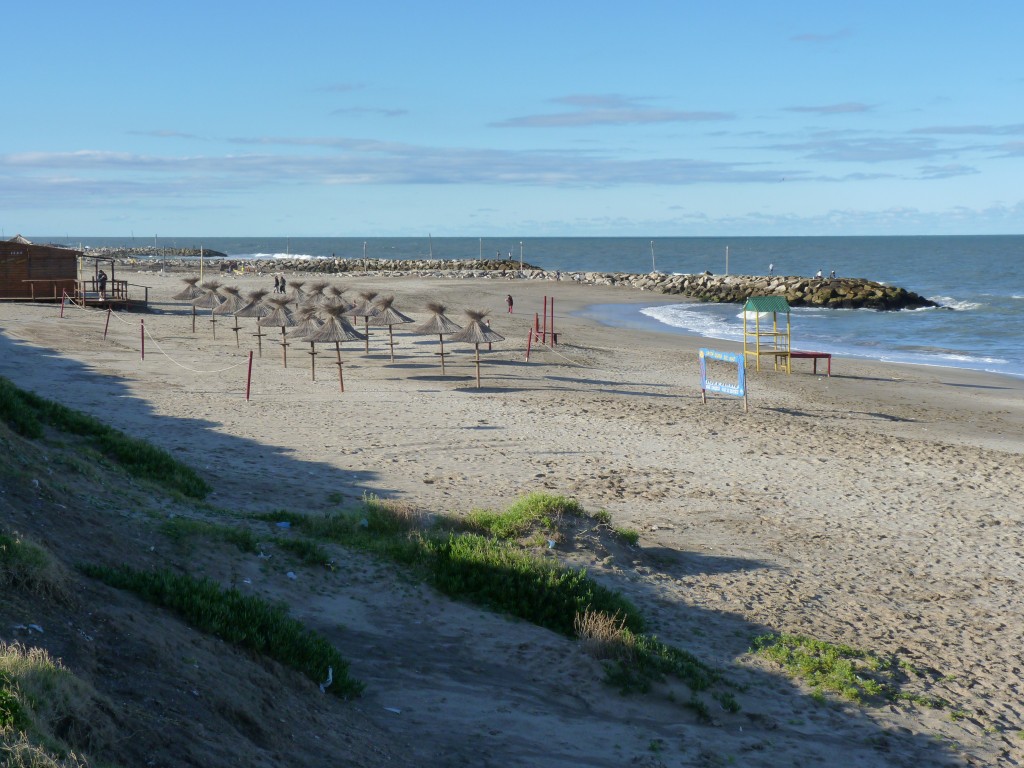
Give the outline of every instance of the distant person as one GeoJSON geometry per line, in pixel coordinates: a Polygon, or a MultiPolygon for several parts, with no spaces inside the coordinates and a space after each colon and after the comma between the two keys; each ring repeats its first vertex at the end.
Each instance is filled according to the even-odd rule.
{"type": "Polygon", "coordinates": [[[768,268],[769,276],[773,276],[774,272],[774,264],[770,263],[768,268]]]}
{"type": "Polygon", "coordinates": [[[822,278],[823,275],[822,270],[819,269],[816,274],[815,277],[819,279],[822,278]]]}
{"type": "Polygon", "coordinates": [[[508,313],[513,313],[513,298],[511,294],[507,294],[505,298],[508,313]]]}
{"type": "Polygon", "coordinates": [[[286,280],[284,275],[282,274],[280,278],[280,293],[285,293],[287,284],[286,280]]]}
{"type": "Polygon", "coordinates": [[[100,297],[101,299],[105,299],[105,294],[108,277],[104,270],[99,270],[97,277],[98,286],[100,297]]]}
{"type": "Polygon", "coordinates": [[[276,294],[280,292],[280,279],[276,274],[274,277],[274,293],[276,294]]]}
{"type": "Polygon", "coordinates": [[[831,271],[829,276],[831,280],[836,278],[836,273],[834,269],[832,270],[831,271]]]}

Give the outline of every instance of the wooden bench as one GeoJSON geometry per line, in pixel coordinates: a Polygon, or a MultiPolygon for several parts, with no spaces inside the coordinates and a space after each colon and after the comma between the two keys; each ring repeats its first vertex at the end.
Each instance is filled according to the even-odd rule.
{"type": "Polygon", "coordinates": [[[791,350],[788,354],[791,359],[803,358],[804,359],[812,359],[813,363],[813,373],[816,374],[817,359],[825,359],[827,362],[827,375],[831,377],[831,353],[804,351],[797,351],[791,350]]]}

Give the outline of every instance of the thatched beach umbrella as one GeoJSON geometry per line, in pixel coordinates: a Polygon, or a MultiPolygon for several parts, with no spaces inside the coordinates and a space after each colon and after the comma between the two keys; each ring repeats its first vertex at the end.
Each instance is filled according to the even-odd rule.
{"type": "Polygon", "coordinates": [[[343,296],[347,289],[342,286],[331,285],[326,290],[322,304],[325,306],[341,306],[348,310],[350,305],[343,296]]]}
{"type": "Polygon", "coordinates": [[[259,326],[270,327],[280,327],[282,336],[281,341],[283,357],[283,367],[287,368],[287,349],[288,343],[286,333],[286,328],[296,326],[296,321],[291,313],[287,308],[294,300],[290,297],[284,296],[272,297],[268,300],[273,307],[271,313],[257,321],[259,326]]]}
{"type": "Polygon", "coordinates": [[[215,332],[216,318],[212,312],[217,307],[225,300],[217,291],[222,286],[218,281],[214,280],[202,283],[203,294],[192,301],[193,307],[201,309],[211,309],[211,319],[213,334],[213,338],[216,339],[215,332]]]}
{"type": "Polygon", "coordinates": [[[225,286],[220,289],[223,300],[221,304],[212,310],[212,315],[225,315],[230,314],[234,319],[234,325],[233,329],[236,336],[236,349],[239,345],[238,333],[240,329],[236,313],[246,305],[246,301],[241,298],[239,288],[232,286],[225,286]]]}
{"type": "MultiPolygon", "coordinates": [[[[265,290],[260,289],[252,291],[248,294],[248,303],[240,309],[235,312],[235,317],[250,317],[258,319],[268,316],[272,312],[272,308],[263,301],[268,292],[265,290]]],[[[262,331],[261,327],[257,323],[257,332],[253,335],[257,337],[258,341],[259,356],[262,357],[262,338],[265,334],[262,331]]]]}
{"type": "Polygon", "coordinates": [[[465,343],[473,343],[475,347],[476,382],[479,389],[480,385],[480,357],[479,344],[484,343],[490,343],[504,340],[503,336],[492,330],[483,322],[488,312],[487,310],[464,310],[470,321],[463,330],[453,336],[451,341],[465,343]]]}
{"type": "Polygon", "coordinates": [[[445,357],[443,336],[460,332],[463,328],[445,316],[446,306],[437,302],[429,302],[426,307],[432,314],[431,318],[413,329],[414,333],[425,335],[437,335],[439,340],[440,348],[439,354],[441,361],[442,375],[445,375],[445,357]]]}
{"type": "Polygon", "coordinates": [[[389,334],[390,362],[394,362],[394,349],[393,326],[397,324],[403,324],[415,322],[414,320],[393,308],[394,295],[380,298],[375,302],[377,314],[372,316],[371,323],[377,326],[387,326],[389,334]]]}
{"type": "Polygon", "coordinates": [[[301,305],[305,298],[305,293],[303,290],[303,286],[305,285],[305,281],[301,280],[290,282],[290,287],[292,291],[292,298],[297,306],[301,305]]]}
{"type": "Polygon", "coordinates": [[[292,337],[304,340],[310,343],[311,369],[312,378],[315,382],[315,358],[317,354],[315,347],[315,343],[308,338],[323,326],[323,322],[316,314],[318,307],[306,305],[298,309],[295,314],[297,322],[295,329],[292,333],[292,337]]]}
{"type": "Polygon", "coordinates": [[[323,304],[325,298],[324,293],[329,284],[327,281],[315,281],[310,284],[303,297],[302,306],[318,306],[323,304]]]}
{"type": "Polygon", "coordinates": [[[364,338],[345,318],[345,308],[341,306],[330,306],[323,309],[330,316],[322,327],[306,339],[314,343],[335,342],[336,350],[340,391],[344,393],[343,366],[340,354],[340,344],[344,341],[358,340],[364,338]]]}
{"type": "MultiPolygon", "coordinates": [[[[200,278],[196,276],[182,278],[186,284],[185,288],[177,294],[172,296],[172,300],[192,302],[203,295],[203,291],[196,285],[200,278]]],[[[195,333],[195,325],[196,307],[192,304],[192,332],[195,333]]]]}
{"type": "Polygon", "coordinates": [[[379,309],[373,303],[378,294],[376,291],[364,291],[359,293],[359,300],[344,313],[353,317],[353,318],[362,317],[364,321],[364,333],[365,344],[364,349],[367,354],[369,351],[369,318],[377,314],[379,309]]]}

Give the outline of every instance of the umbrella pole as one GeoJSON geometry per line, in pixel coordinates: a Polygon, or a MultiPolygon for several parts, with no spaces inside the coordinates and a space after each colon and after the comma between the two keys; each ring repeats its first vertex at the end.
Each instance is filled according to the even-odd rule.
{"type": "Polygon", "coordinates": [[[287,368],[287,350],[286,331],[284,326],[281,327],[282,337],[282,341],[281,341],[283,357],[283,367],[287,368]]]}
{"type": "Polygon", "coordinates": [[[393,329],[393,325],[388,325],[389,337],[390,356],[390,360],[393,364],[395,358],[394,357],[394,350],[393,329]]]}
{"type": "Polygon", "coordinates": [[[339,382],[340,390],[343,394],[344,391],[343,376],[343,367],[341,358],[340,353],[340,342],[336,342],[336,348],[337,362],[339,373],[339,382]]]}
{"type": "Polygon", "coordinates": [[[240,327],[239,328],[237,317],[235,319],[235,325],[233,329],[236,337],[236,348],[240,347],[239,337],[239,333],[240,327]]]}
{"type": "Polygon", "coordinates": [[[477,388],[480,388],[481,384],[480,369],[480,358],[479,343],[475,343],[476,355],[475,361],[476,371],[476,380],[477,388]]]}
{"type": "Polygon", "coordinates": [[[364,316],[364,323],[365,345],[365,353],[369,353],[369,341],[368,320],[368,316],[364,316]]]}
{"type": "Polygon", "coordinates": [[[315,381],[315,358],[317,354],[315,350],[315,346],[314,342],[310,342],[310,351],[309,353],[311,357],[311,370],[312,380],[315,381]]]}
{"type": "Polygon", "coordinates": [[[193,304],[192,309],[192,333],[195,333],[196,309],[196,308],[193,304]]]}
{"type": "Polygon", "coordinates": [[[443,344],[443,335],[439,334],[440,353],[442,372],[442,376],[446,375],[445,368],[445,356],[443,344]]]}
{"type": "Polygon", "coordinates": [[[216,318],[211,309],[211,315],[212,331],[213,339],[216,339],[216,318]]]}
{"type": "Polygon", "coordinates": [[[262,340],[263,334],[260,326],[257,320],[257,331],[254,335],[258,338],[258,343],[259,357],[262,358],[262,340]]]}

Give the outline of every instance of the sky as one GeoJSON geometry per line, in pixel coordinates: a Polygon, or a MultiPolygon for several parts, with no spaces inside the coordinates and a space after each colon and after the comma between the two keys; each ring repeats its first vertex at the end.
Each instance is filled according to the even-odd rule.
{"type": "Polygon", "coordinates": [[[160,3],[60,1],[3,5],[0,81],[6,108],[0,124],[0,234],[23,235],[268,237],[481,236],[732,236],[1024,234],[1024,56],[1019,52],[1024,6],[1019,0],[859,2],[572,0],[393,2],[389,0],[261,3],[208,0],[160,3]]]}

